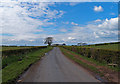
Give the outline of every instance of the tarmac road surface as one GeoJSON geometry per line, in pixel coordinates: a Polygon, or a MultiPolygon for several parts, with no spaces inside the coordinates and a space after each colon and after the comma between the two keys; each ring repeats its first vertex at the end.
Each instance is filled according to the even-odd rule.
{"type": "Polygon", "coordinates": [[[53,50],[52,50],[43,57],[42,60],[41,60],[34,64],[21,76],[19,80],[23,82],[99,82],[99,80],[95,79],[89,72],[77,64],[73,63],[73,62],[63,55],[58,47],[54,47],[53,50]]]}

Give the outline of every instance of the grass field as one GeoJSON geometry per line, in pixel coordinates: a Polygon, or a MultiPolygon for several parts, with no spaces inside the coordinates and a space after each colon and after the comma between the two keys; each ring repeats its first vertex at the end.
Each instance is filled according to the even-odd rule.
{"type": "MultiPolygon", "coordinates": [[[[0,51],[7,51],[7,50],[17,50],[17,49],[33,48],[33,47],[36,47],[36,46],[4,46],[0,49],[0,51]]],[[[38,46],[37,46],[38,47],[38,46]]]]}
{"type": "Polygon", "coordinates": [[[107,44],[105,45],[98,45],[94,46],[96,45],[84,46],[80,46],[82,47],[86,47],[93,48],[102,49],[111,50],[118,51],[118,46],[120,46],[120,44],[107,44]]]}

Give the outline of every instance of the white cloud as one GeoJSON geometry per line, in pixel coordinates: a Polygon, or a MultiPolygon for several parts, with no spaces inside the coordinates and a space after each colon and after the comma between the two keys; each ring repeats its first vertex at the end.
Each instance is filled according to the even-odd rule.
{"type": "Polygon", "coordinates": [[[61,22],[64,24],[69,24],[68,20],[67,22],[61,22]]]}
{"type": "Polygon", "coordinates": [[[67,30],[65,29],[60,29],[61,32],[67,32],[67,30]]]}
{"type": "Polygon", "coordinates": [[[72,22],[71,23],[71,24],[77,26],[79,24],[72,22]]]}
{"type": "Polygon", "coordinates": [[[1,24],[0,25],[2,29],[1,28],[0,33],[9,34],[14,35],[12,36],[3,36],[3,39],[7,40],[7,39],[12,41],[14,38],[14,41],[26,40],[29,41],[32,39],[35,40],[33,39],[42,38],[46,38],[44,37],[48,35],[42,34],[33,34],[36,32],[42,32],[44,31],[42,27],[43,26],[45,26],[54,25],[55,23],[49,21],[52,19],[60,18],[64,13],[63,11],[59,10],[60,11],[56,10],[52,10],[48,7],[51,5],[56,5],[53,3],[40,3],[35,5],[34,3],[28,4],[30,3],[22,3],[22,4],[16,1],[8,3],[6,2],[0,3],[0,20],[1,24]],[[36,18],[37,18],[38,17],[43,19],[33,19],[36,18]],[[32,7],[31,9],[29,8],[32,7]],[[34,18],[30,18],[33,17],[34,17],[34,18]],[[30,16],[32,17],[29,17],[30,16]]]}
{"type": "Polygon", "coordinates": [[[110,29],[114,29],[118,28],[118,17],[116,18],[112,18],[108,20],[109,19],[105,19],[103,23],[98,25],[99,28],[102,28],[107,29],[105,28],[110,29]]]}
{"type": "Polygon", "coordinates": [[[93,22],[101,22],[103,20],[98,19],[93,22]]]}
{"type": "Polygon", "coordinates": [[[74,6],[80,3],[78,2],[70,2],[69,5],[74,6]]]}
{"type": "MultiPolygon", "coordinates": [[[[18,33],[17,38],[19,38],[19,40],[16,39],[16,36],[13,36],[9,38],[8,36],[3,36],[3,38],[5,38],[9,40],[8,42],[12,41],[11,40],[15,41],[19,41],[20,39],[22,40],[26,39],[31,42],[36,42],[37,40],[41,40],[42,38],[42,40],[48,36],[52,36],[54,39],[54,43],[60,43],[73,44],[77,44],[79,42],[93,43],[100,42],[104,42],[117,41],[118,33],[118,17],[109,19],[101,20],[101,23],[97,24],[94,24],[94,20],[93,22],[92,20],[93,24],[91,23],[88,24],[84,26],[73,26],[71,30],[73,31],[69,32],[66,32],[66,29],[62,29],[60,30],[67,33],[62,34],[58,33],[60,34],[51,35],[43,34],[33,34],[29,33],[25,34],[25,32],[23,35],[19,34],[18,33]]],[[[42,41],[41,41],[42,43],[44,42],[42,41]]]]}
{"type": "MultiPolygon", "coordinates": [[[[22,2],[119,2],[119,0],[53,0],[55,1],[51,0],[18,0],[16,1],[22,2]]],[[[1,2],[11,2],[11,0],[1,0],[1,2]]],[[[17,0],[12,0],[12,2],[13,2],[17,0]]]]}
{"type": "Polygon", "coordinates": [[[93,32],[93,33],[95,37],[95,38],[99,38],[99,36],[95,33],[97,32],[93,32]]]}
{"type": "Polygon", "coordinates": [[[68,37],[69,40],[76,39],[73,37],[68,37]]]}
{"type": "Polygon", "coordinates": [[[31,41],[36,41],[34,40],[28,40],[31,41]]]}
{"type": "Polygon", "coordinates": [[[103,10],[102,6],[94,6],[94,11],[99,12],[103,11],[103,10]]]}
{"type": "Polygon", "coordinates": [[[94,21],[92,21],[93,23],[90,23],[84,26],[74,26],[72,27],[72,31],[68,33],[62,34],[60,34],[54,35],[54,39],[55,37],[58,43],[64,43],[68,44],[66,43],[73,44],[77,44],[79,42],[93,43],[100,42],[106,42],[117,41],[118,35],[118,25],[117,27],[118,21],[118,17],[109,19],[101,20],[101,23],[97,24],[95,24],[94,21]],[[99,26],[100,25],[102,26],[99,26]]]}

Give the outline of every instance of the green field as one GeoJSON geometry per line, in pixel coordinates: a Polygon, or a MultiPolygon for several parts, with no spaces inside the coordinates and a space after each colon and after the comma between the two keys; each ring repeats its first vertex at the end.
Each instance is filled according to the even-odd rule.
{"type": "Polygon", "coordinates": [[[118,46],[120,46],[120,44],[108,44],[104,45],[95,45],[85,46],[81,46],[81,47],[94,48],[100,49],[111,50],[118,51],[118,46]]]}
{"type": "MultiPolygon", "coordinates": [[[[36,47],[36,46],[4,46],[0,49],[0,51],[7,51],[8,50],[26,49],[26,48],[33,48],[33,47],[36,47]]],[[[38,46],[37,46],[38,47],[38,46]]]]}

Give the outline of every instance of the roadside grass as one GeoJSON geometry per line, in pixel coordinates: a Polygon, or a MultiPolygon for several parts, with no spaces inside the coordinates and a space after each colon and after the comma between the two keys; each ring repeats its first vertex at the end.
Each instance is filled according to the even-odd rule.
{"type": "Polygon", "coordinates": [[[115,71],[120,71],[120,67],[115,67],[109,66],[104,62],[100,63],[99,61],[94,60],[94,59],[83,56],[75,52],[62,48],[60,49],[64,49],[62,50],[67,51],[73,54],[75,54],[82,58],[91,62],[99,66],[104,66],[109,68],[115,71]]]}
{"type": "Polygon", "coordinates": [[[76,62],[77,63],[81,65],[86,68],[87,68],[96,73],[100,74],[100,76],[103,76],[103,73],[99,72],[97,68],[93,66],[87,64],[76,58],[72,55],[65,52],[70,52],[75,54],[77,54],[71,51],[69,51],[65,49],[60,47],[61,51],[65,54],[64,55],[70,58],[76,62]]]}
{"type": "Polygon", "coordinates": [[[7,58],[3,58],[2,61],[2,68],[3,68],[12,63],[24,58],[27,54],[28,53],[24,54],[21,54],[17,55],[7,56],[7,58]]]}
{"type": "Polygon", "coordinates": [[[0,51],[2,54],[2,69],[9,65],[10,64],[16,61],[18,61],[22,60],[25,56],[26,55],[30,52],[36,51],[36,50],[40,49],[47,48],[47,46],[26,46],[28,47],[24,46],[20,47],[16,46],[13,47],[13,46],[8,46],[4,48],[7,49],[2,51],[3,52],[0,51]],[[14,48],[12,50],[12,47],[14,48]]]}
{"type": "Polygon", "coordinates": [[[14,62],[7,66],[3,69],[2,70],[2,82],[3,84],[10,83],[12,84],[15,83],[17,78],[19,78],[20,75],[28,68],[29,68],[30,65],[36,62],[41,59],[42,56],[44,56],[44,54],[52,49],[52,47],[47,47],[49,48],[40,49],[29,53],[20,61],[18,61],[14,62]]]}

